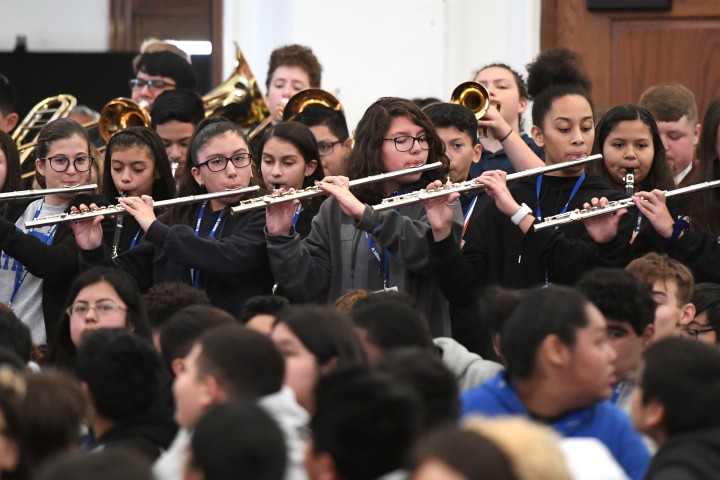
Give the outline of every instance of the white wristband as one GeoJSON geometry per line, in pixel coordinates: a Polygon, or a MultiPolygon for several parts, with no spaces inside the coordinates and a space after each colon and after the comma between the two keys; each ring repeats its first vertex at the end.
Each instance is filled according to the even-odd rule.
{"type": "Polygon", "coordinates": [[[532,214],[532,209],[523,203],[520,209],[510,218],[514,225],[519,225],[522,221],[528,214],[532,214]]]}

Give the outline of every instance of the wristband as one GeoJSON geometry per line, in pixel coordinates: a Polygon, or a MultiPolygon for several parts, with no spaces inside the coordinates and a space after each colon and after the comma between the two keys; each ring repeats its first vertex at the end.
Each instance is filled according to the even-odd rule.
{"type": "Polygon", "coordinates": [[[529,214],[532,214],[532,209],[523,203],[521,207],[511,218],[512,224],[519,225],[524,218],[529,214]]]}
{"type": "Polygon", "coordinates": [[[501,143],[502,143],[510,136],[513,131],[511,127],[511,130],[503,137],[498,141],[501,143]]]}
{"type": "Polygon", "coordinates": [[[689,226],[689,222],[683,218],[680,218],[674,222],[673,227],[673,231],[671,237],[667,241],[672,244],[676,243],[680,236],[682,232],[686,230],[689,226]]]}

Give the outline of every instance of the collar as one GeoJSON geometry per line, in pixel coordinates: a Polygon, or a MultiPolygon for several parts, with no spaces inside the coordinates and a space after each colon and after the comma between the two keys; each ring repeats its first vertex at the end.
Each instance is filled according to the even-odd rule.
{"type": "Polygon", "coordinates": [[[692,169],[694,165],[692,161],[691,161],[686,168],[675,176],[675,183],[678,184],[687,176],[692,169]]]}

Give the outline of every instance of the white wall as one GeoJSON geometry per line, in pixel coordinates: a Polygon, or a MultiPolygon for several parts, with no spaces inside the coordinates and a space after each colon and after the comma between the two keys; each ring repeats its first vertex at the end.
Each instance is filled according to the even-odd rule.
{"type": "Polygon", "coordinates": [[[96,52],[108,51],[109,43],[109,1],[97,0],[0,0],[0,51],[11,51],[15,48],[17,35],[27,36],[27,50],[38,52],[69,52],[73,51],[96,52]]]}
{"type": "Polygon", "coordinates": [[[276,47],[292,43],[300,43],[311,47],[323,65],[323,88],[336,94],[345,107],[349,125],[353,128],[368,106],[380,96],[424,97],[433,96],[448,100],[455,85],[472,78],[473,71],[486,63],[502,61],[524,72],[524,66],[539,52],[540,2],[529,0],[225,0],[225,71],[229,74],[232,69],[234,51],[231,47],[234,40],[239,43],[254,73],[263,87],[270,53],[276,47]]]}

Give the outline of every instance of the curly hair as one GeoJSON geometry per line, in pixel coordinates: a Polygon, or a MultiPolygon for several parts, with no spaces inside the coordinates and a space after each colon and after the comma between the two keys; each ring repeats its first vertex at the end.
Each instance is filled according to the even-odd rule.
{"type": "Polygon", "coordinates": [[[266,79],[266,87],[268,90],[274,73],[280,66],[296,66],[305,70],[308,75],[310,87],[320,88],[321,84],[322,67],[311,48],[300,45],[294,44],[281,47],[274,49],[270,57],[268,71],[266,79]]]}

